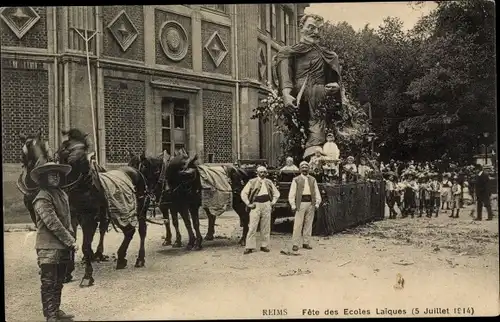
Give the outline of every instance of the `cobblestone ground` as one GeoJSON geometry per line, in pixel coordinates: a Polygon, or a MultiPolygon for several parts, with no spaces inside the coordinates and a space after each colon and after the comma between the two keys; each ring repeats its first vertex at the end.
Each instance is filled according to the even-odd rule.
{"type": "MultiPolygon", "coordinates": [[[[216,240],[204,243],[204,250],[196,252],[161,246],[164,230],[161,226],[149,225],[147,241],[146,267],[138,269],[133,267],[138,248],[138,236],[136,235],[128,253],[129,267],[117,272],[112,261],[94,265],[95,286],[81,289],[75,281],[64,287],[62,308],[75,314],[78,320],[186,319],[197,318],[265,318],[264,309],[286,309],[287,317],[301,317],[304,309],[318,310],[319,317],[325,317],[325,309],[337,310],[339,317],[373,317],[383,309],[406,310],[406,316],[411,316],[413,308],[419,308],[421,317],[426,308],[448,308],[449,316],[460,315],[455,309],[459,308],[475,315],[499,315],[498,220],[473,222],[466,209],[458,220],[448,218],[449,213],[442,213],[439,218],[385,220],[329,237],[314,237],[312,251],[302,250],[300,256],[287,256],[279,254],[291,238],[289,234],[273,233],[270,253],[259,252],[243,256],[243,249],[236,244],[240,230],[237,217],[232,213],[222,214],[217,223],[216,240]],[[405,279],[404,288],[395,287],[398,273],[405,279]]],[[[40,284],[34,249],[34,234],[22,232],[5,233],[5,283],[6,321],[33,321],[42,319],[39,290],[40,284]]],[[[122,239],[122,235],[112,231],[105,238],[105,252],[112,256],[122,239]]],[[[76,276],[79,281],[83,273],[83,266],[77,265],[76,276]]],[[[206,232],[207,220],[202,220],[202,232],[206,232]]]]}

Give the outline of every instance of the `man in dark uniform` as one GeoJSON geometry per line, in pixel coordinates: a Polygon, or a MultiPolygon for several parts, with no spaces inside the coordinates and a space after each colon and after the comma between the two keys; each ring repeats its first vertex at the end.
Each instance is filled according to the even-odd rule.
{"type": "Polygon", "coordinates": [[[476,168],[478,172],[476,179],[475,190],[476,194],[477,206],[477,217],[474,219],[481,222],[482,218],[482,211],[483,205],[487,210],[488,218],[485,220],[492,220],[493,216],[490,199],[491,195],[490,181],[489,176],[484,170],[481,164],[476,164],[476,168]]]}

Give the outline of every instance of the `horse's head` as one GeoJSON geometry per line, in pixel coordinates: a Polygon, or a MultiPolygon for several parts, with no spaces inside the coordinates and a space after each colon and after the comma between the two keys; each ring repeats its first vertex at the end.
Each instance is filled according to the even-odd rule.
{"type": "Polygon", "coordinates": [[[88,152],[90,144],[88,139],[88,135],[78,129],[71,129],[68,131],[62,131],[62,134],[67,136],[69,138],[63,142],[56,154],[56,157],[61,164],[68,164],[72,166],[72,171],[69,175],[77,175],[87,173],[90,169],[90,162],[88,152]]]}
{"type": "Polygon", "coordinates": [[[43,140],[43,131],[41,128],[37,133],[32,135],[28,135],[20,134],[20,139],[23,145],[22,148],[22,161],[23,167],[29,171],[39,165],[51,160],[50,152],[50,148],[48,142],[43,140]]]}
{"type": "Polygon", "coordinates": [[[166,176],[169,187],[175,191],[186,193],[194,191],[201,190],[201,183],[198,171],[197,164],[198,156],[196,155],[190,157],[185,153],[177,153],[170,161],[166,170],[166,176]]]}
{"type": "Polygon", "coordinates": [[[156,157],[147,157],[144,151],[139,157],[130,151],[129,152],[130,160],[128,165],[134,168],[139,170],[144,177],[149,188],[155,190],[154,192],[159,192],[158,188],[162,187],[158,183],[163,181],[165,177],[165,173],[162,173],[162,169],[164,171],[163,165],[168,166],[171,156],[165,151],[160,155],[156,157]]]}
{"type": "Polygon", "coordinates": [[[237,193],[241,192],[248,181],[256,176],[256,169],[245,169],[235,166],[227,166],[226,169],[227,174],[230,179],[232,187],[234,192],[237,193]]]}

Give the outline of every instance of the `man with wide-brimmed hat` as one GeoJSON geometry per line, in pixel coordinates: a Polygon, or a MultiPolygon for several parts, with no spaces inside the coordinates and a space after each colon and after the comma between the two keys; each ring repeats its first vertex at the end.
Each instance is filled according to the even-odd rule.
{"type": "Polygon", "coordinates": [[[35,248],[36,248],[41,278],[41,296],[44,315],[48,321],[71,320],[74,315],[69,315],[60,310],[62,288],[66,274],[67,267],[71,260],[71,251],[76,251],[77,246],[72,227],[68,197],[60,187],[61,177],[66,176],[71,170],[71,166],[48,162],[33,169],[29,176],[38,184],[40,189],[33,202],[36,218],[37,231],[35,248]]]}
{"type": "Polygon", "coordinates": [[[315,210],[321,205],[321,197],[318,185],[316,180],[313,176],[309,175],[309,164],[303,160],[299,166],[301,174],[293,179],[291,185],[288,198],[292,211],[295,212],[292,241],[293,245],[292,251],[298,251],[302,240],[302,247],[305,249],[312,249],[310,243],[310,239],[312,235],[312,228],[315,212],[315,210]]]}
{"type": "Polygon", "coordinates": [[[249,229],[247,234],[244,254],[251,254],[256,247],[256,237],[257,229],[260,222],[261,244],[260,250],[264,252],[270,252],[269,246],[271,227],[271,216],[272,208],[277,201],[280,195],[279,191],[271,180],[267,178],[267,169],[263,166],[259,166],[257,169],[257,177],[252,179],[246,184],[241,193],[241,200],[250,208],[249,219],[249,229]]]}

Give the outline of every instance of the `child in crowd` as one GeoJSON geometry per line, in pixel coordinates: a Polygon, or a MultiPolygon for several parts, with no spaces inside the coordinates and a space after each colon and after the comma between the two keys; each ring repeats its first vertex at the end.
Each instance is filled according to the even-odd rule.
{"type": "Polygon", "coordinates": [[[446,210],[450,210],[450,204],[452,199],[451,192],[452,183],[449,179],[450,175],[448,173],[444,173],[443,175],[443,179],[441,185],[441,210],[445,210],[444,207],[446,204],[446,210]]]}
{"type": "Polygon", "coordinates": [[[467,206],[473,204],[473,199],[469,189],[469,185],[468,181],[464,181],[463,188],[463,201],[465,206],[467,206]]]}
{"type": "Polygon", "coordinates": [[[417,205],[416,201],[418,190],[418,183],[416,182],[414,173],[411,172],[406,175],[407,179],[405,181],[405,187],[403,199],[404,199],[404,209],[403,213],[404,213],[403,217],[407,217],[409,214],[413,218],[415,214],[417,205]]]}
{"type": "Polygon", "coordinates": [[[438,217],[440,205],[441,197],[441,185],[438,179],[438,174],[433,172],[430,186],[431,194],[431,206],[432,208],[430,216],[428,215],[429,218],[432,217],[432,210],[436,211],[435,212],[435,217],[438,217]]]}
{"type": "Polygon", "coordinates": [[[386,201],[389,208],[389,219],[395,219],[397,215],[397,213],[394,208],[394,207],[397,202],[399,206],[400,200],[400,196],[397,192],[397,181],[396,176],[392,173],[388,173],[386,181],[385,179],[386,197],[386,201]]]}
{"type": "Polygon", "coordinates": [[[365,157],[361,157],[360,160],[360,164],[358,167],[358,173],[361,180],[363,180],[367,179],[368,174],[372,171],[371,167],[366,164],[366,159],[365,157]]]}
{"type": "Polygon", "coordinates": [[[458,218],[459,216],[460,206],[460,202],[462,191],[462,189],[458,181],[458,177],[454,177],[452,186],[451,190],[452,198],[452,209],[451,213],[450,218],[458,218]],[[454,215],[454,211],[456,211],[455,217],[454,215]]]}
{"type": "Polygon", "coordinates": [[[311,172],[315,173],[319,173],[322,171],[323,159],[324,155],[323,151],[321,147],[317,147],[314,154],[311,158],[309,164],[311,172]]]}

